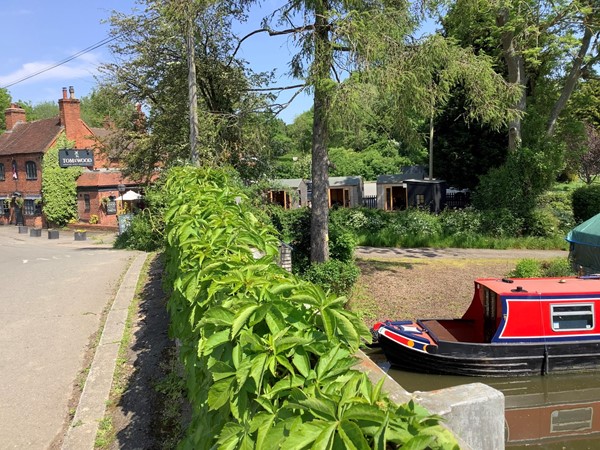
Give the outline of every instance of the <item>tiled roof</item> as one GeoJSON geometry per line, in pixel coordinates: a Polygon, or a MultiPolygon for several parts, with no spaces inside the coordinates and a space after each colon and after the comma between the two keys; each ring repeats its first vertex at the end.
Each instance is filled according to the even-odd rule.
{"type": "Polygon", "coordinates": [[[77,180],[77,187],[116,186],[119,184],[132,185],[136,185],[139,183],[124,177],[120,171],[86,171],[77,180]]]}
{"type": "Polygon", "coordinates": [[[55,139],[63,128],[60,124],[58,116],[54,118],[46,119],[25,123],[19,123],[11,130],[0,135],[0,155],[39,153],[45,152],[55,139]]]}

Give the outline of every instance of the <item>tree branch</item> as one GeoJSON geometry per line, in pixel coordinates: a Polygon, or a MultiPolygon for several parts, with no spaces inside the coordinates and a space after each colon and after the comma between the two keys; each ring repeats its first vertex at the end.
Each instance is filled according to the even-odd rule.
{"type": "Polygon", "coordinates": [[[240,39],[228,63],[227,64],[228,67],[232,62],[240,48],[243,42],[254,35],[265,32],[269,34],[269,36],[285,35],[290,34],[307,31],[314,30],[314,25],[304,25],[306,26],[296,27],[284,30],[272,30],[268,28],[264,28],[255,30],[249,33],[240,39]]]}
{"type": "Polygon", "coordinates": [[[306,84],[298,84],[296,85],[287,86],[281,87],[257,88],[251,88],[247,89],[247,92],[262,92],[275,91],[286,90],[297,89],[306,87],[306,84]]]}

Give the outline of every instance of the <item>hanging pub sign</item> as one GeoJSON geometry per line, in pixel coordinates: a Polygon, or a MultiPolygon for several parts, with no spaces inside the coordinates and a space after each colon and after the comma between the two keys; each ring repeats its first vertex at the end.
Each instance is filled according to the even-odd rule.
{"type": "Polygon", "coordinates": [[[86,149],[59,149],[59,166],[62,168],[77,166],[90,167],[94,166],[94,155],[92,150],[86,149]]]}

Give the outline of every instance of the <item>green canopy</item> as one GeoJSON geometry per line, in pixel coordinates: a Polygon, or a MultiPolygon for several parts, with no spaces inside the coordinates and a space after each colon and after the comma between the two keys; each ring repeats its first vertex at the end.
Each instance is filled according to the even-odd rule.
{"type": "Polygon", "coordinates": [[[577,271],[582,270],[585,274],[596,273],[600,273],[600,213],[577,226],[568,233],[566,240],[571,243],[569,257],[577,271]]]}

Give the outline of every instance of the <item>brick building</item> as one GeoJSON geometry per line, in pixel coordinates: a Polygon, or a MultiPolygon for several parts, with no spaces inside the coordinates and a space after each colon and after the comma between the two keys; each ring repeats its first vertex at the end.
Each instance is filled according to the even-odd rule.
{"type": "Polygon", "coordinates": [[[80,117],[80,101],[74,97],[74,90],[71,86],[68,93],[63,87],[62,98],[58,100],[59,116],[27,123],[25,110],[13,103],[5,112],[6,132],[0,135],[0,224],[20,224],[39,227],[47,225],[42,213],[42,157],[56,142],[60,135],[64,134],[68,140],[75,142],[74,149],[86,149],[94,152],[94,162],[92,167],[87,167],[77,181],[77,195],[78,217],[81,222],[96,222],[105,226],[117,226],[117,204],[115,200],[119,195],[119,189],[136,190],[140,189],[136,183],[123,177],[118,167],[114,162],[109,163],[103,153],[98,150],[99,138],[108,134],[106,129],[91,128],[80,117]]]}

